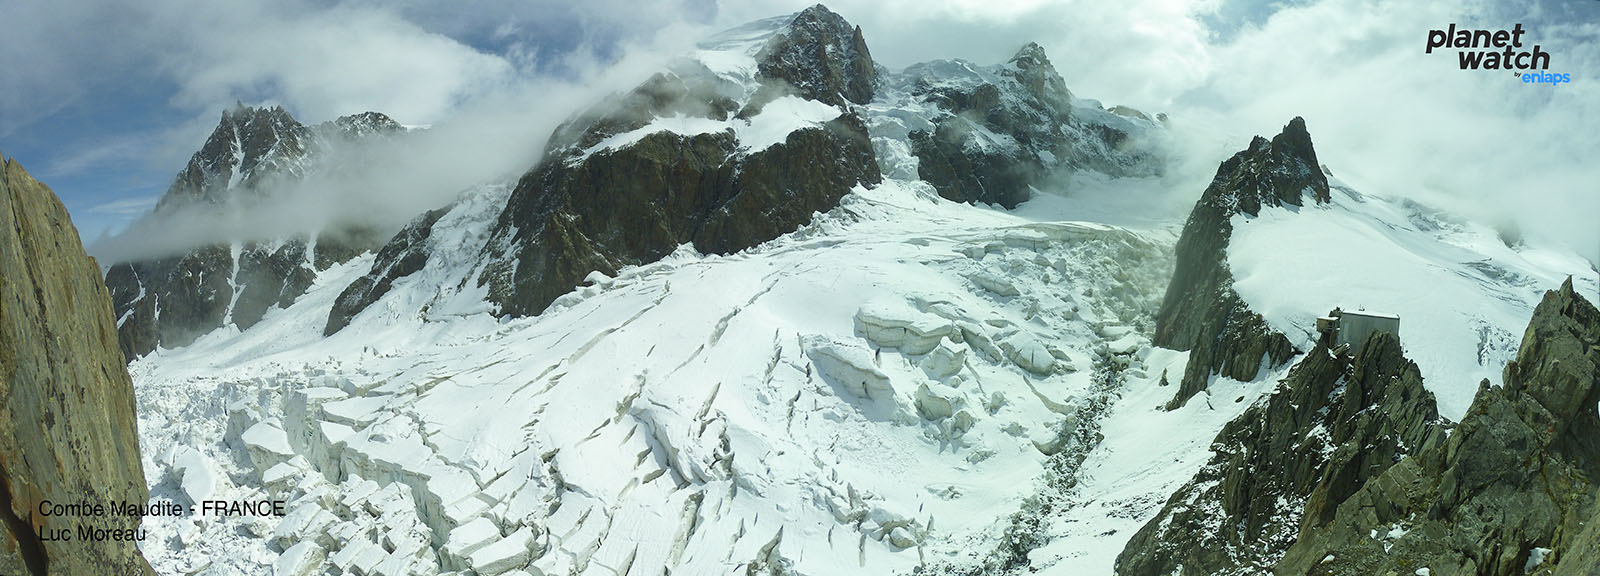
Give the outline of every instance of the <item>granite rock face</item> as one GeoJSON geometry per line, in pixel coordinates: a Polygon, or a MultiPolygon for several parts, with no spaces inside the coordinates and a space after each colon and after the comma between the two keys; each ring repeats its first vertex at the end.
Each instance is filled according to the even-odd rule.
{"type": "Polygon", "coordinates": [[[1192,352],[1177,394],[1168,404],[1169,409],[1183,406],[1193,395],[1204,389],[1213,373],[1244,381],[1254,380],[1262,364],[1279,367],[1297,352],[1285,336],[1271,329],[1233,290],[1233,279],[1225,258],[1233,227],[1232,218],[1237,215],[1255,216],[1265,207],[1301,206],[1307,197],[1318,204],[1330,201],[1330,190],[1325,175],[1321,172],[1304,120],[1296,117],[1272,141],[1257,136],[1248,147],[1220,165],[1216,175],[1191,212],[1175,249],[1177,264],[1157,321],[1155,345],[1192,352]]]}
{"type": "Polygon", "coordinates": [[[895,80],[916,99],[934,104],[945,113],[932,121],[932,129],[912,131],[909,136],[918,161],[918,176],[932,184],[942,197],[959,202],[986,202],[1013,208],[1031,197],[1031,187],[1046,186],[1071,170],[1088,169],[1115,176],[1142,176],[1159,174],[1161,166],[1150,147],[1136,141],[1135,134],[1155,127],[1154,122],[1140,112],[1125,116],[1101,110],[1097,106],[1079,106],[1039,44],[1027,43],[1004,65],[983,67],[960,61],[938,61],[913,65],[895,80]]]}
{"type": "MultiPolygon", "coordinates": [[[[385,236],[369,228],[351,225],[288,238],[202,246],[170,257],[114,264],[106,273],[105,284],[110,288],[122,349],[128,361],[160,347],[184,346],[213,329],[232,324],[244,330],[256,324],[272,307],[287,307],[308,289],[317,272],[381,246],[385,236]]],[[[150,217],[164,216],[192,206],[232,206],[246,211],[275,185],[303,178],[308,172],[322,168],[329,151],[369,140],[398,137],[406,129],[380,113],[366,112],[311,126],[301,124],[281,108],[237,108],[225,111],[216,129],[177,177],[150,217]]]]}
{"type": "Polygon", "coordinates": [[[1468,413],[1447,441],[1428,445],[1369,481],[1319,519],[1308,518],[1298,539],[1277,568],[1277,574],[1347,575],[1396,573],[1411,574],[1425,567],[1432,575],[1589,575],[1600,573],[1600,521],[1600,413],[1600,311],[1574,291],[1570,279],[1557,290],[1548,292],[1534,313],[1515,361],[1506,367],[1503,387],[1481,386],[1468,413]]]}
{"type": "Polygon", "coordinates": [[[757,245],[809,223],[813,213],[831,209],[856,185],[874,185],[882,180],[865,124],[848,105],[870,97],[874,71],[859,32],[820,4],[801,12],[757,53],[759,88],[743,103],[743,88],[703,70],[680,70],[656,76],[629,93],[597,107],[557,129],[542,162],[518,181],[483,252],[488,265],[478,279],[503,314],[538,315],[556,298],[571,291],[593,270],[613,276],[621,267],[656,261],[685,243],[704,253],[730,254],[757,245]],[[791,132],[780,142],[757,149],[740,141],[734,130],[685,134],[662,129],[615,148],[601,145],[610,139],[645,127],[659,117],[689,117],[720,121],[758,116],[774,100],[790,95],[840,107],[837,118],[791,132]],[[800,94],[780,95],[792,85],[800,94]]]}
{"type": "Polygon", "coordinates": [[[1353,356],[1338,356],[1318,344],[1266,400],[1255,405],[1224,427],[1213,443],[1214,456],[1197,475],[1171,496],[1161,512],[1134,535],[1116,563],[1118,575],[1160,576],[1178,572],[1205,574],[1257,574],[1269,571],[1298,536],[1301,525],[1327,522],[1338,504],[1405,455],[1444,444],[1445,433],[1431,393],[1424,390],[1418,367],[1403,356],[1399,340],[1393,334],[1377,333],[1353,356]]]}
{"type": "Polygon", "coordinates": [[[132,533],[139,525],[137,517],[115,516],[104,517],[42,516],[38,506],[46,500],[57,503],[116,500],[142,505],[149,499],[140,458],[132,385],[118,347],[108,292],[100,280],[98,264],[85,253],[65,208],[47,187],[37,182],[15,161],[5,161],[0,178],[0,501],[0,574],[23,576],[99,574],[142,575],[153,573],[132,541],[85,541],[76,534],[80,527],[132,533]],[[74,535],[67,541],[43,541],[41,531],[70,530],[74,535]]]}

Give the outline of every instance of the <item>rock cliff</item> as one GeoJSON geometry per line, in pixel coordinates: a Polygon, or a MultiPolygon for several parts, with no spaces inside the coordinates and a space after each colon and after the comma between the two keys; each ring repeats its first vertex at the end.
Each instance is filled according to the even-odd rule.
{"type": "Polygon", "coordinates": [[[119,350],[108,294],[94,260],[86,255],[65,208],[48,188],[36,181],[15,161],[5,161],[0,178],[0,521],[0,574],[24,576],[101,574],[140,575],[153,573],[132,541],[85,541],[76,533],[80,527],[129,533],[140,525],[137,517],[43,516],[39,507],[42,502],[124,501],[143,506],[148,497],[140,456],[132,385],[119,350]],[[40,536],[56,529],[74,533],[67,541],[40,536]]]}

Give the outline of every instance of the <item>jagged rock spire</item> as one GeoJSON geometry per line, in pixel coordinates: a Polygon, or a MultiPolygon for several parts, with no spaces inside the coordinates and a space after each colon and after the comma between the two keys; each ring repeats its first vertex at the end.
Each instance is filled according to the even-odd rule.
{"type": "Polygon", "coordinates": [[[1002,73],[1012,76],[1022,84],[1030,95],[1062,111],[1064,116],[1072,98],[1064,80],[1050,62],[1043,47],[1036,43],[1028,42],[1008,61],[1012,68],[1002,70],[1002,73]]]}
{"type": "Polygon", "coordinates": [[[846,103],[865,104],[871,100],[877,85],[876,70],[861,30],[820,3],[798,13],[790,24],[770,41],[757,56],[759,71],[764,77],[788,81],[806,98],[837,105],[846,103]]]}

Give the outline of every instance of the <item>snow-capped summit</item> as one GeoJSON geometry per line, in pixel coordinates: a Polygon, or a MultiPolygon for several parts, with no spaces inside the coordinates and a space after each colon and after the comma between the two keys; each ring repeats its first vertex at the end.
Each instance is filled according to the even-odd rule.
{"type": "Polygon", "coordinates": [[[756,62],[754,76],[724,75],[691,61],[657,74],[632,91],[586,111],[556,130],[544,160],[518,182],[483,253],[487,264],[478,281],[504,313],[535,315],[594,271],[612,276],[625,266],[648,263],[669,255],[686,242],[705,253],[735,253],[796,229],[818,212],[830,209],[857,184],[874,185],[881,179],[867,129],[854,105],[872,97],[874,68],[861,33],[838,15],[819,5],[796,14],[788,24],[745,40],[762,43],[752,55],[745,44],[734,49],[756,62]]]}
{"type": "Polygon", "coordinates": [[[401,134],[407,130],[386,115],[371,111],[342,117],[312,126],[301,124],[281,106],[252,107],[239,104],[224,111],[217,126],[160,200],[155,211],[165,213],[195,201],[217,204],[250,200],[253,196],[266,193],[275,185],[289,183],[320,167],[332,149],[360,144],[368,138],[401,134]]]}

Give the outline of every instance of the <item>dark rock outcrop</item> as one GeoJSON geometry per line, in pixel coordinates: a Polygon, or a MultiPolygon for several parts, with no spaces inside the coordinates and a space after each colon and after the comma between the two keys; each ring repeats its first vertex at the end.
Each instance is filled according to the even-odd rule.
{"type": "Polygon", "coordinates": [[[51,190],[36,181],[14,161],[5,161],[0,176],[0,574],[23,576],[99,574],[142,575],[153,573],[133,541],[97,541],[80,538],[79,528],[114,530],[120,536],[132,535],[139,526],[138,516],[45,516],[40,513],[40,502],[119,501],[142,505],[149,499],[140,458],[132,385],[118,349],[108,293],[100,280],[98,264],[85,253],[67,212],[51,190]],[[41,538],[41,532],[69,530],[71,539],[41,538]]]}
{"type": "Polygon", "coordinates": [[[912,151],[919,160],[918,177],[929,182],[944,198],[964,202],[987,202],[1011,208],[1030,198],[1030,188],[1047,185],[1061,170],[1089,169],[1117,176],[1154,175],[1161,169],[1148,147],[1135,144],[1133,134],[1140,124],[1154,126],[1148,118],[1122,117],[1097,109],[1084,108],[1085,116],[1075,115],[1073,97],[1039,45],[1029,42],[1004,65],[983,68],[961,61],[939,61],[910,66],[900,79],[915,98],[934,104],[946,114],[933,120],[933,129],[910,132],[912,151]]]}
{"type": "MultiPolygon", "coordinates": [[[[381,246],[384,236],[368,228],[349,224],[318,233],[279,239],[202,246],[168,258],[119,263],[109,268],[104,280],[110,290],[122,349],[128,361],[160,347],[186,346],[199,336],[230,323],[245,330],[257,323],[271,307],[288,307],[309,288],[317,272],[381,246]]],[[[385,115],[369,111],[308,127],[298,122],[282,108],[236,108],[224,112],[217,128],[184,168],[148,218],[168,218],[182,210],[228,206],[248,212],[251,203],[263,201],[274,185],[301,179],[332,150],[376,138],[391,138],[404,133],[404,128],[385,115]]],[[[188,217],[200,217],[204,210],[190,213],[188,217]]]]}
{"type": "Polygon", "coordinates": [[[1117,574],[1134,576],[1163,576],[1169,574],[1258,574],[1269,570],[1295,540],[1303,523],[1319,524],[1331,517],[1335,506],[1408,453],[1444,444],[1445,428],[1440,422],[1432,394],[1423,388],[1418,366],[1404,358],[1397,337],[1383,332],[1370,338],[1354,357],[1336,356],[1318,344],[1265,401],[1257,404],[1224,427],[1213,443],[1214,456],[1196,476],[1171,496],[1160,513],[1135,534],[1117,560],[1117,574]]]}
{"type": "Polygon", "coordinates": [[[1298,540],[1277,568],[1277,574],[1347,575],[1396,573],[1411,574],[1424,567],[1436,576],[1590,575],[1600,573],[1600,521],[1600,386],[1600,310],[1574,292],[1570,279],[1557,290],[1548,292],[1534,313],[1515,361],[1506,367],[1503,387],[1481,386],[1466,416],[1447,441],[1428,445],[1366,483],[1319,519],[1308,518],[1298,540]]]}
{"type": "Polygon", "coordinates": [[[397,234],[378,252],[373,266],[369,272],[344,289],[334,303],[324,330],[325,335],[331,335],[347,326],[353,317],[387,293],[395,280],[420,271],[428,262],[427,242],[437,221],[449,211],[450,206],[427,212],[416,218],[397,234]]]}
{"type": "Polygon", "coordinates": [[[719,120],[754,117],[776,94],[762,95],[771,86],[794,84],[803,96],[833,104],[870,99],[872,78],[865,44],[849,24],[819,5],[802,12],[761,50],[761,87],[749,103],[739,105],[740,88],[710,74],[685,69],[655,76],[635,90],[574,119],[556,131],[543,161],[518,182],[484,249],[488,265],[478,280],[489,287],[489,298],[507,315],[534,315],[579,284],[592,270],[614,275],[621,267],[655,261],[688,242],[703,253],[732,253],[760,244],[804,225],[815,212],[830,210],[856,184],[874,185],[882,180],[866,128],[857,113],[843,109],[837,119],[789,133],[784,141],[755,151],[740,143],[733,130],[686,135],[660,130],[621,147],[593,150],[607,138],[644,127],[657,117],[679,115],[719,120]]]}
{"type": "Polygon", "coordinates": [[[1157,321],[1154,345],[1191,352],[1183,379],[1168,409],[1181,407],[1195,394],[1204,389],[1213,373],[1244,381],[1254,380],[1262,364],[1280,366],[1297,352],[1285,336],[1271,329],[1260,315],[1250,309],[1232,288],[1233,280],[1225,255],[1233,230],[1232,218],[1237,215],[1257,216],[1263,207],[1299,207],[1307,196],[1319,204],[1330,201],[1330,189],[1319,165],[1303,119],[1296,117],[1271,141],[1257,136],[1247,148],[1221,164],[1213,180],[1192,210],[1175,249],[1177,264],[1157,321]]]}

